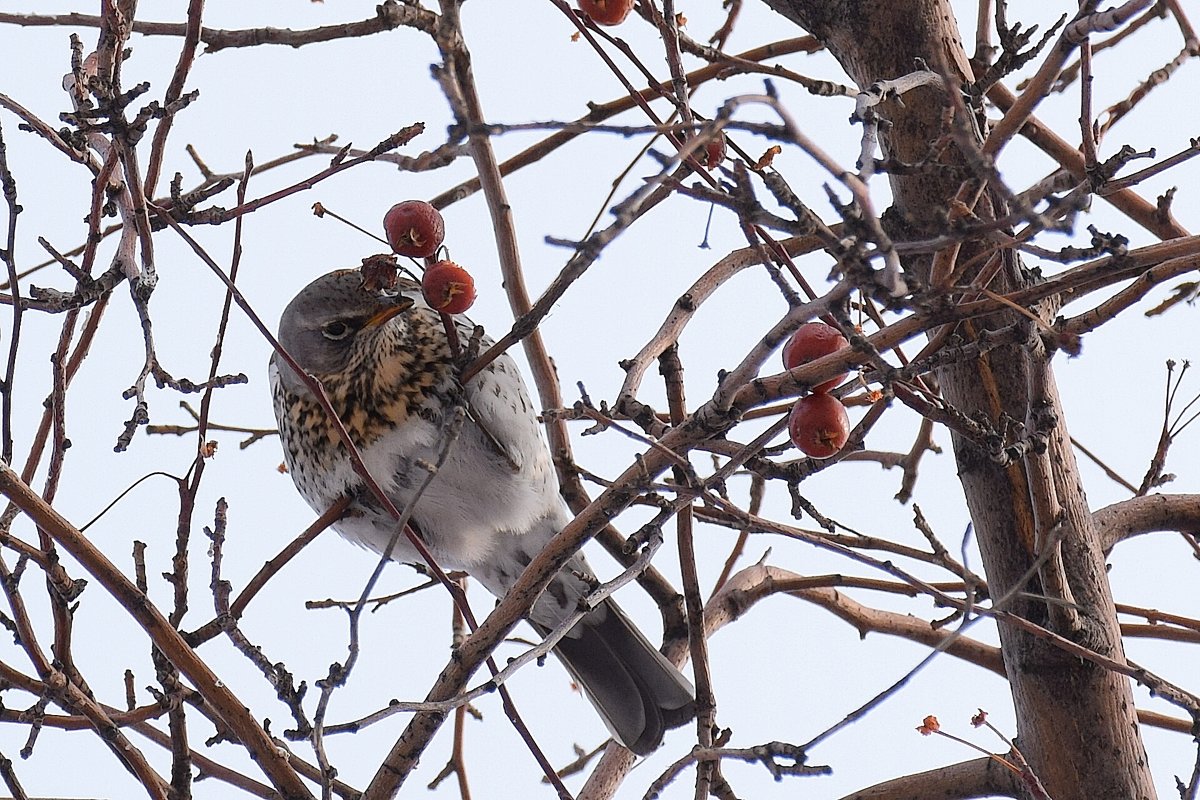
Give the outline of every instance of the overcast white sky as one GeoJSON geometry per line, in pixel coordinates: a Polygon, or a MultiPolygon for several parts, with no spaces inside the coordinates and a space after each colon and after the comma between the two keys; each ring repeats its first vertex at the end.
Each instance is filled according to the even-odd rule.
{"type": "MultiPolygon", "coordinates": [[[[176,122],[163,183],[177,169],[191,186],[199,175],[182,150],[190,142],[215,171],[239,171],[247,149],[261,162],[289,152],[293,144],[332,134],[365,147],[418,120],[428,129],[405,153],[440,145],[449,114],[428,69],[438,55],[424,34],[402,30],[374,37],[305,47],[228,50],[199,57],[188,81],[201,99],[176,122]]],[[[906,673],[926,654],[923,648],[857,632],[802,601],[777,596],[717,634],[710,645],[720,724],[734,729],[733,746],[810,739],[906,673]]],[[[616,362],[638,352],[683,289],[727,251],[745,245],[732,214],[717,209],[705,251],[706,205],[680,197],[657,209],[611,246],[542,325],[569,403],[582,380],[593,398],[612,400],[624,376],[616,362]]],[[[973,751],[912,730],[926,714],[998,753],[1006,746],[968,729],[968,718],[981,706],[1005,732],[1016,732],[1005,684],[995,676],[943,656],[869,717],[812,751],[810,763],[831,765],[833,776],[773,782],[762,767],[729,763],[726,772],[739,796],[834,798],[884,779],[970,758],[973,751]]],[[[241,286],[272,327],[289,298],[312,278],[335,267],[355,266],[379,246],[359,233],[308,211],[316,201],[372,229],[399,199],[430,197],[474,173],[467,157],[446,170],[414,176],[382,164],[359,167],[246,218],[241,286]]],[[[1165,359],[1200,360],[1193,305],[1147,320],[1140,313],[1167,293],[1160,289],[1147,303],[1086,339],[1082,358],[1054,362],[1073,434],[1136,485],[1147,467],[1160,427],[1165,359]]],[[[571,120],[585,113],[584,101],[618,98],[621,87],[550,2],[467,3],[463,19],[489,121],[571,120]]],[[[139,436],[125,455],[111,453],[132,404],[120,397],[141,366],[141,335],[127,295],[121,290],[69,398],[67,473],[56,507],[77,525],[89,521],[139,477],[155,471],[182,475],[194,455],[195,439],[139,436]]],[[[192,542],[194,588],[187,628],[208,620],[206,541],[200,532],[219,496],[230,503],[225,575],[237,588],[313,518],[287,477],[276,473],[281,454],[273,438],[239,451],[237,434],[216,434],[221,449],[205,475],[192,542]]],[[[330,533],[304,552],[250,608],[243,624],[250,637],[310,684],[345,656],[346,626],[341,612],[304,610],[304,600],[356,597],[375,560],[330,533]]],[[[602,205],[610,183],[643,140],[595,134],[507,180],[528,278],[535,293],[557,273],[570,253],[544,244],[543,236],[580,237],[602,205]]],[[[448,658],[449,601],[442,591],[427,591],[364,618],[362,658],[347,689],[335,694],[330,719],[350,720],[396,699],[420,699],[448,658]]],[[[23,267],[42,260],[37,235],[66,251],[83,241],[90,175],[0,114],[22,206],[17,255],[23,267]]],[[[152,301],[159,355],[173,374],[199,380],[205,375],[223,288],[196,258],[167,233],[156,237],[161,282],[152,301]]],[[[680,343],[693,406],[710,396],[718,369],[732,367],[786,309],[763,272],[747,270],[704,307],[680,343]]],[[[32,796],[125,797],[141,793],[95,738],[45,729],[30,760],[18,759],[27,728],[0,724],[0,746],[32,796]]],[[[909,508],[892,500],[901,476],[870,464],[842,464],[807,481],[801,490],[823,513],[861,532],[921,545],[909,508]]],[[[158,476],[139,485],[88,530],[93,540],[132,575],[132,540],[147,541],[152,598],[168,608],[171,589],[156,575],[170,568],[176,513],[175,484],[158,476]]],[[[1112,557],[1114,593],[1121,602],[1200,617],[1195,561],[1179,537],[1163,534],[1122,544],[1112,557]]],[[[77,612],[78,658],[98,698],[123,704],[122,670],[134,668],[141,703],[154,676],[140,634],[93,585],[77,612]]],[[[593,749],[607,734],[557,662],[524,671],[510,685],[523,714],[554,764],[571,761],[573,743],[593,749]]],[[[0,90],[54,125],[68,105],[60,80],[68,68],[68,28],[0,28],[0,90]]],[[[537,769],[493,697],[484,698],[465,738],[469,775],[476,799],[548,796],[537,769]]],[[[473,270],[481,291],[472,316],[496,335],[510,325],[484,200],[477,195],[445,211],[450,255],[473,270]]],[[[1191,63],[1103,143],[1102,158],[1126,143],[1164,155],[1183,149],[1198,132],[1179,107],[1200,95],[1196,65],[1191,63]]],[[[221,371],[247,373],[251,382],[216,393],[212,419],[225,425],[273,426],[265,367],[270,348],[235,310],[221,371]]],[[[212,0],[205,11],[209,27],[310,27],[369,16],[374,3],[246,3],[212,0]]],[[[48,359],[62,319],[28,314],[17,389],[17,464],[24,458],[49,380],[48,359]]],[[[1096,58],[1096,109],[1113,103],[1178,50],[1178,34],[1161,21],[1141,46],[1096,58]]],[[[926,456],[915,500],[952,550],[968,523],[945,430],[936,432],[941,456],[926,456]]],[[[810,137],[849,166],[859,147],[848,98],[818,100],[780,81],[783,97],[810,137]]],[[[361,787],[406,722],[403,714],[354,736],[331,737],[330,753],[342,779],[361,787]]],[[[290,722],[259,674],[222,640],[201,649],[227,683],[279,732],[290,722]]],[[[805,574],[860,571],[843,560],[793,542],[753,538],[744,565],[770,551],[769,562],[805,574]]],[[[133,36],[126,85],[146,79],[159,97],[173,70],[179,40],[133,36]]],[[[1144,732],[1161,797],[1174,796],[1174,776],[1189,774],[1195,752],[1186,735],[1144,732]]],[[[1184,684],[1200,672],[1196,646],[1133,640],[1128,655],[1164,676],[1184,684]]],[[[575,440],[579,462],[601,476],[616,476],[639,446],[611,432],[575,440]]],[[[1179,184],[1174,211],[1185,228],[1200,230],[1200,168],[1191,163],[1141,188],[1147,198],[1179,184]]],[[[729,52],[797,34],[789,22],[747,0],[729,52]]],[[[775,163],[799,194],[832,220],[820,185],[830,180],[799,151],[785,151],[775,163]]],[[[691,746],[687,727],[633,773],[619,797],[640,797],[654,777],[691,746]]],[[[1180,476],[1166,491],[1198,492],[1197,430],[1188,430],[1174,449],[1167,470],[1180,476]]],[[[1019,142],[1006,153],[1001,172],[1018,189],[1049,172],[1050,162],[1019,142]]],[[[874,449],[908,450],[918,419],[896,406],[867,443],[874,449]]],[[[728,530],[700,527],[701,582],[711,587],[733,539],[728,530]]],[[[710,116],[728,96],[762,89],[751,76],[703,86],[693,105],[710,116]]],[[[450,751],[448,723],[404,791],[420,797],[450,751]]],[[[1037,114],[1076,140],[1078,92],[1049,99],[1037,114]]],[[[666,76],[660,43],[636,20],[619,31],[658,75],[666,76]]],[[[719,2],[679,2],[692,36],[704,40],[720,22],[719,2]]],[[[320,169],[314,158],[252,180],[250,196],[262,195],[320,169]]],[[[1129,495],[1081,457],[1089,499],[1098,508],[1129,495]]],[[[1097,201],[1087,221],[1147,245],[1150,237],[1097,201]]],[[[1009,19],[1045,25],[1071,4],[1010,2],[1009,19]]],[[[791,56],[782,62],[807,76],[843,80],[829,56],[791,56]]],[[[218,261],[228,263],[233,231],[231,225],[192,231],[218,261]]],[[[188,423],[172,391],[150,392],[154,423],[188,423]]],[[[658,615],[638,589],[622,591],[620,600],[655,638],[658,615]]],[[[141,19],[182,20],[186,2],[142,2],[141,19]]],[[[95,7],[49,2],[4,3],[6,10],[46,13],[95,7]]],[[[861,600],[929,617],[929,603],[856,595],[861,600]]],[[[419,582],[408,567],[386,570],[380,593],[419,582]]],[[[787,521],[789,500],[780,487],[769,495],[766,515],[787,521]]],[[[497,139],[502,158],[541,136],[524,132],[497,139]]],[[[821,255],[800,262],[809,280],[821,283],[830,265],[821,255]]],[[[232,797],[225,785],[203,780],[194,791],[199,798],[232,797]]],[[[46,269],[31,282],[69,290],[68,276],[46,269]]],[[[974,30],[974,3],[955,5],[968,41],[974,30]]],[[[621,197],[656,167],[644,159],[622,186],[621,197]]],[[[259,775],[228,745],[210,753],[259,775]]],[[[0,659],[27,670],[21,651],[4,642],[0,659]]],[[[669,575],[679,574],[670,544],[655,563],[669,575]]],[[[648,377],[642,398],[663,407],[661,390],[648,377]]],[[[647,515],[633,510],[617,522],[631,533],[647,515]]],[[[691,772],[665,796],[691,797],[691,772]]],[[[1138,689],[1138,707],[1174,711],[1138,689]]],[[[766,143],[742,134],[736,140],[754,154],[766,143]]],[[[749,481],[738,477],[729,489],[744,502],[749,481]]],[[[492,601],[480,591],[471,596],[481,617],[492,601]]],[[[875,184],[879,209],[887,205],[886,179],[875,184]]],[[[9,708],[34,701],[14,692],[4,698],[9,708]]],[[[592,564],[613,575],[612,562],[597,552],[592,564]]],[[[145,743],[156,764],[166,770],[166,754],[145,743]]],[[[993,642],[995,632],[982,623],[972,633],[993,642]]],[[[1200,378],[1191,377],[1180,396],[1200,391],[1200,378]]],[[[433,797],[457,796],[450,780],[433,797]]],[[[0,321],[7,349],[10,310],[0,321]]],[[[198,724],[193,746],[212,732],[198,724]]],[[[89,48],[96,30],[79,28],[89,48]]]]}

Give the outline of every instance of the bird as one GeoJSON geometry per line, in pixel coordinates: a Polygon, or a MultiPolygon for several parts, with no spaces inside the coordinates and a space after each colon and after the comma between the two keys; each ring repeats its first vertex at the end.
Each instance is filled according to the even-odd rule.
{"type": "MultiPolygon", "coordinates": [[[[397,508],[404,509],[415,495],[410,524],[441,568],[466,572],[497,597],[503,597],[551,538],[571,521],[535,410],[515,362],[503,353],[463,385],[441,316],[426,303],[417,282],[398,276],[394,288],[378,289],[356,269],[340,269],[316,278],[292,299],[281,316],[277,339],[299,368],[319,381],[371,474],[397,508]],[[454,406],[464,403],[468,413],[442,464],[421,492],[430,464],[437,461],[443,427],[454,406]]],[[[559,640],[553,651],[595,708],[615,740],[640,756],[656,750],[668,729],[684,725],[695,716],[695,692],[690,682],[671,664],[609,596],[590,611],[559,640]]],[[[397,523],[365,487],[331,419],[303,379],[275,351],[268,369],[286,468],[301,496],[320,514],[348,494],[354,500],[334,528],[347,539],[381,554],[395,538],[392,560],[419,564],[423,560],[406,536],[393,537],[397,523]]],[[[597,582],[583,555],[577,552],[553,578],[531,607],[526,619],[543,637],[576,611],[597,582]]],[[[476,326],[459,314],[453,322],[465,342],[476,326]]]]}

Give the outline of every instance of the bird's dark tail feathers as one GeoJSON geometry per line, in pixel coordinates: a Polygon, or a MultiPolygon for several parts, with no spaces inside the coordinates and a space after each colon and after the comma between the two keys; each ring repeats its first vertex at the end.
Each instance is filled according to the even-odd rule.
{"type": "MultiPolygon", "coordinates": [[[[594,705],[614,737],[623,745],[639,755],[647,755],[659,746],[666,730],[683,725],[695,717],[694,689],[688,681],[643,635],[612,600],[608,599],[582,619],[555,647],[555,652],[594,705]]],[[[543,626],[534,624],[544,635],[547,631],[543,626]]]]}

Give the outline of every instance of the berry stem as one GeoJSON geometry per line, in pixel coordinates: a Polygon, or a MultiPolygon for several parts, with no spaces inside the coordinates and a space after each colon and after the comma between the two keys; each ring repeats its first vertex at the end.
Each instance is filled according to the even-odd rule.
{"type": "Polygon", "coordinates": [[[313,211],[315,216],[322,218],[325,216],[329,216],[378,241],[386,245],[390,243],[385,239],[330,210],[322,204],[318,202],[313,204],[313,211]]]}

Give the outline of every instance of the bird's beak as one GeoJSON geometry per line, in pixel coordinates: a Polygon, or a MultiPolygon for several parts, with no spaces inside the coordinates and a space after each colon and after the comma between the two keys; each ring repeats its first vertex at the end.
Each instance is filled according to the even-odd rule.
{"type": "Polygon", "coordinates": [[[415,304],[412,298],[401,296],[397,296],[388,304],[368,318],[364,327],[369,328],[376,327],[382,325],[397,315],[409,309],[415,304]]]}

